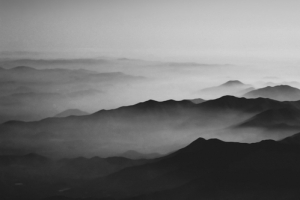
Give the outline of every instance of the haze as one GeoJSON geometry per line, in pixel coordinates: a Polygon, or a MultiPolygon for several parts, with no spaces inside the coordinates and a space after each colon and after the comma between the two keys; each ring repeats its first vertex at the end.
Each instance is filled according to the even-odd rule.
{"type": "Polygon", "coordinates": [[[167,0],[154,1],[132,0],[91,0],[87,1],[73,0],[56,0],[52,1],[40,0],[1,0],[0,5],[0,79],[0,123],[12,120],[33,121],[55,116],[69,109],[77,109],[83,113],[92,113],[105,109],[112,109],[135,104],[152,99],[160,101],[202,98],[206,100],[218,98],[224,95],[232,95],[241,96],[252,89],[284,84],[300,89],[298,63],[299,65],[300,27],[298,21],[300,15],[297,9],[300,5],[299,1],[239,1],[229,0],[225,1],[167,0]],[[241,87],[216,89],[214,94],[203,95],[203,89],[220,85],[230,80],[239,80],[246,84],[241,87]]]}

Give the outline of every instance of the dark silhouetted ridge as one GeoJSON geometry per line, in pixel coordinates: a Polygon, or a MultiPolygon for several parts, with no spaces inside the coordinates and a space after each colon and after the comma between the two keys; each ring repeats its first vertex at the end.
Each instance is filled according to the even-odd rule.
{"type": "MultiPolygon", "coordinates": [[[[99,179],[83,188],[77,191],[83,190],[88,194],[95,197],[102,198],[108,195],[117,198],[132,196],[136,196],[137,200],[150,199],[201,199],[204,194],[211,195],[205,197],[214,197],[214,194],[223,191],[230,195],[243,191],[231,190],[231,188],[239,188],[240,184],[245,185],[251,192],[256,191],[257,184],[263,183],[258,186],[264,189],[268,187],[274,189],[279,185],[281,181],[288,181],[292,172],[298,175],[292,179],[295,180],[300,176],[300,171],[295,171],[300,165],[300,157],[299,159],[300,148],[295,147],[295,145],[290,146],[273,140],[268,140],[250,144],[230,142],[226,142],[216,139],[207,139],[199,138],[187,146],[172,154],[150,163],[143,165],[125,169],[102,179],[99,179]],[[207,193],[207,190],[212,191],[212,193],[207,193]],[[217,185],[221,187],[214,187],[217,185]]],[[[291,184],[293,187],[299,184],[291,184]]]]}
{"type": "Polygon", "coordinates": [[[209,108],[217,110],[223,109],[234,110],[242,111],[247,112],[256,112],[265,110],[273,108],[280,108],[288,106],[288,105],[282,103],[274,100],[262,98],[252,99],[240,98],[232,96],[224,96],[222,97],[217,99],[204,102],[203,103],[199,105],[199,107],[204,108],[209,108]]]}
{"type": "Polygon", "coordinates": [[[153,100],[150,100],[143,102],[135,105],[133,106],[139,109],[144,109],[146,110],[161,107],[169,108],[171,107],[184,105],[182,106],[189,106],[193,104],[190,101],[186,100],[181,101],[169,100],[160,102],[158,101],[153,100]]]}
{"type": "Polygon", "coordinates": [[[113,110],[102,110],[97,112],[91,115],[97,115],[106,114],[113,115],[117,117],[124,116],[133,116],[138,117],[138,114],[146,115],[147,114],[155,114],[158,116],[163,116],[165,115],[170,116],[176,116],[178,112],[182,111],[186,111],[194,107],[195,105],[194,103],[188,100],[179,101],[171,100],[164,101],[160,102],[153,100],[150,100],[143,102],[133,105],[121,107],[113,110]]]}

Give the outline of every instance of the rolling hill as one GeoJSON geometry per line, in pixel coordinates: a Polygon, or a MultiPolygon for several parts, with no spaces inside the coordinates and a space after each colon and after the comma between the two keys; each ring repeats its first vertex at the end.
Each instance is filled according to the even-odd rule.
{"type": "Polygon", "coordinates": [[[235,127],[243,128],[241,127],[259,127],[267,129],[296,129],[294,130],[300,129],[300,110],[295,108],[282,108],[280,109],[270,109],[260,113],[242,123],[235,127]]]}
{"type": "Polygon", "coordinates": [[[276,86],[272,87],[270,86],[251,91],[243,95],[244,97],[251,98],[257,98],[259,97],[268,98],[280,101],[296,101],[300,100],[300,90],[297,88],[292,87],[288,85],[278,85],[280,86],[276,86]]]}
{"type": "Polygon", "coordinates": [[[64,196],[76,197],[84,193],[95,198],[106,198],[117,199],[122,198],[134,200],[167,199],[189,199],[194,200],[203,198],[208,199],[220,199],[224,198],[233,199],[249,199],[253,198],[264,199],[284,199],[283,196],[289,195],[295,199],[299,198],[300,194],[298,190],[300,174],[300,160],[299,156],[300,150],[300,146],[294,145],[289,145],[269,140],[251,144],[229,142],[225,142],[215,139],[206,140],[199,138],[186,147],[181,149],[174,153],[152,163],[125,169],[101,179],[97,179],[82,186],[66,192],[64,196]]]}
{"type": "MultiPolygon", "coordinates": [[[[151,100],[133,105],[110,110],[102,110],[92,114],[83,116],[72,116],[65,118],[48,118],[40,121],[30,122],[11,121],[0,125],[2,144],[2,152],[19,153],[42,152],[46,155],[63,157],[70,156],[111,156],[118,155],[129,150],[139,151],[145,153],[157,152],[164,154],[175,150],[187,144],[199,136],[214,137],[214,131],[237,125],[242,123],[259,114],[270,109],[299,109],[299,102],[281,102],[269,99],[260,98],[254,99],[239,98],[231,96],[225,96],[218,99],[206,101],[199,104],[195,104],[188,100],[178,101],[171,100],[160,102],[151,100]]],[[[231,130],[219,136],[225,138],[231,134],[231,130]]],[[[283,130],[281,134],[278,138],[287,136],[283,130]]],[[[272,120],[270,113],[265,120],[272,120]]],[[[298,114],[295,110],[295,116],[298,114]]]]}

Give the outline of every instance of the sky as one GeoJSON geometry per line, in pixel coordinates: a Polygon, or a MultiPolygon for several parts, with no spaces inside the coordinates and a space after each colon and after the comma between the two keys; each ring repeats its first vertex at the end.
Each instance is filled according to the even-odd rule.
{"type": "Polygon", "coordinates": [[[71,56],[82,57],[107,56],[133,58],[150,60],[179,61],[192,61],[223,64],[243,63],[244,64],[276,62],[295,64],[299,63],[300,31],[299,19],[300,15],[298,11],[300,2],[295,0],[254,0],[250,1],[240,0],[135,0],[88,0],[84,1],[76,0],[0,0],[0,50],[2,57],[9,56],[27,56],[40,54],[57,57],[71,56]]]}

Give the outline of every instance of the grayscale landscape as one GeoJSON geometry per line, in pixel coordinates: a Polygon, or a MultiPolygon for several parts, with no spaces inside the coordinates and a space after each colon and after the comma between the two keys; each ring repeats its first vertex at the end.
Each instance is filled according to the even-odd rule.
{"type": "Polygon", "coordinates": [[[197,0],[52,0],[0,0],[0,200],[232,200],[300,200],[300,71],[299,2],[293,0],[279,1],[261,0],[244,1],[230,0],[219,1],[197,0]]]}

